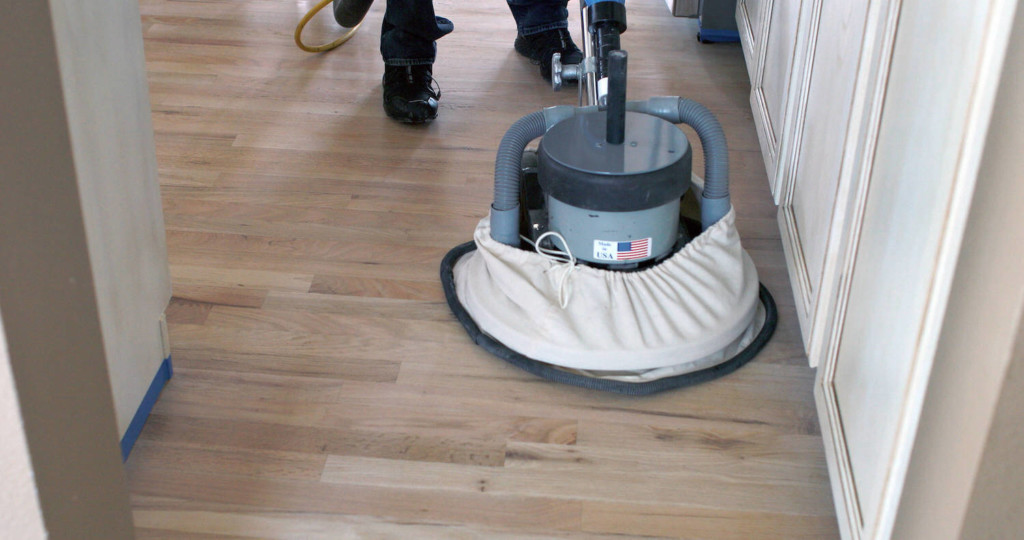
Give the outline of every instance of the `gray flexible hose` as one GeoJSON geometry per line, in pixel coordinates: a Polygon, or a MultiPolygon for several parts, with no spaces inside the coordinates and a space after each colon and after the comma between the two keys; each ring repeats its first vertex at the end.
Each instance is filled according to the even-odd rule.
{"type": "Polygon", "coordinates": [[[702,225],[705,230],[725,216],[731,207],[729,191],[729,166],[728,151],[724,131],[715,116],[704,106],[692,100],[680,98],[678,102],[679,121],[693,127],[700,139],[705,161],[705,171],[701,210],[702,225]]]}
{"type": "Polygon", "coordinates": [[[499,146],[495,167],[495,176],[494,207],[499,210],[509,210],[519,205],[519,178],[523,152],[530,141],[544,134],[546,127],[543,111],[537,111],[522,118],[511,126],[504,136],[499,146]]]}
{"type": "Polygon", "coordinates": [[[627,110],[653,115],[676,124],[683,123],[692,126],[699,136],[705,159],[704,189],[701,203],[702,225],[705,230],[726,215],[731,207],[728,185],[728,150],[723,129],[712,113],[704,106],[694,101],[678,97],[656,97],[645,101],[632,101],[627,104],[627,110]]]}
{"type": "Polygon", "coordinates": [[[494,198],[491,211],[491,237],[506,245],[519,246],[519,207],[521,166],[523,153],[528,144],[545,133],[547,125],[543,111],[537,111],[522,118],[513,124],[505,134],[499,146],[495,164],[494,187],[494,198]]]}
{"type": "Polygon", "coordinates": [[[716,199],[729,197],[728,174],[729,165],[725,135],[721,125],[714,116],[705,106],[688,99],[680,98],[678,102],[679,121],[693,127],[700,139],[705,158],[705,184],[703,193],[706,198],[716,199]]]}

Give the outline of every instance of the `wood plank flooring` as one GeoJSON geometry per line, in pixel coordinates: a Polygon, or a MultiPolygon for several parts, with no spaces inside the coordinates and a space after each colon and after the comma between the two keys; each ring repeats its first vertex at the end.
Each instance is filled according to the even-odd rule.
{"type": "MultiPolygon", "coordinates": [[[[674,537],[699,539],[836,538],[837,531],[811,389],[813,376],[803,355],[775,217],[748,103],[749,87],[739,45],[699,45],[694,20],[672,18],[662,0],[631,0],[624,46],[630,53],[630,98],[680,94],[703,102],[721,117],[730,143],[733,195],[745,244],[781,307],[781,326],[764,354],[738,372],[706,385],[644,398],[611,395],[551,384],[514,369],[474,346],[448,311],[437,277],[439,261],[449,248],[468,239],[491,199],[494,151],[505,129],[519,117],[547,105],[575,103],[575,91],[553,94],[530,63],[512,51],[515,27],[505,2],[435,1],[437,13],[454,19],[457,31],[441,40],[435,74],[443,89],[439,120],[422,128],[395,124],[382,113],[378,37],[385,2],[374,6],[358,36],[337,51],[311,56],[293,45],[291,32],[310,0],[141,0],[141,9],[174,294],[168,313],[175,371],[127,464],[138,538],[326,538],[465,539],[674,537]]],[[[336,30],[326,11],[309,27],[307,41],[325,40],[336,30]]],[[[579,6],[569,5],[574,33],[579,6]]]]}

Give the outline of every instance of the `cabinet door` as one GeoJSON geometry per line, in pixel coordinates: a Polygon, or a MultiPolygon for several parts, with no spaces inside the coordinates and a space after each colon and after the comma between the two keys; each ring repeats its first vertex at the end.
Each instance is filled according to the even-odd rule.
{"type": "Polygon", "coordinates": [[[749,77],[753,82],[760,55],[763,34],[763,6],[773,0],[737,0],[736,9],[737,24],[749,77]]]}
{"type": "Polygon", "coordinates": [[[784,130],[789,91],[794,73],[794,58],[798,37],[798,26],[802,2],[798,0],[766,0],[763,7],[765,15],[761,28],[765,33],[760,41],[761,53],[752,83],[750,100],[763,157],[773,193],[778,201],[778,190],[776,184],[778,163],[784,130]]]}
{"type": "MultiPolygon", "coordinates": [[[[787,145],[780,160],[776,179],[779,187],[779,221],[802,332],[808,346],[825,272],[833,270],[829,264],[830,249],[829,242],[833,228],[843,224],[835,220],[837,199],[841,188],[841,171],[853,107],[854,92],[864,40],[868,6],[862,2],[827,2],[808,0],[803,23],[804,36],[800,58],[806,60],[794,79],[791,91],[795,93],[790,126],[786,133],[787,145]]],[[[817,360],[811,355],[812,365],[817,360]]]]}
{"type": "Polygon", "coordinates": [[[1013,3],[996,0],[967,4],[954,0],[906,1],[898,2],[898,31],[893,27],[891,49],[875,56],[892,62],[884,75],[883,100],[873,133],[859,166],[864,173],[847,220],[848,238],[842,242],[845,262],[835,272],[843,275],[816,392],[840,525],[850,538],[890,538],[938,342],[974,185],[1006,42],[1006,20],[1012,20],[1013,3]],[[953,43],[942,38],[955,33],[965,37],[953,43]]]}

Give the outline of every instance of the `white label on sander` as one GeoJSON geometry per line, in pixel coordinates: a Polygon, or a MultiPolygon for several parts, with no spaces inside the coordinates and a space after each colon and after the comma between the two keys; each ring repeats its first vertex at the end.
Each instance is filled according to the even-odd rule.
{"type": "Polygon", "coordinates": [[[615,241],[595,240],[594,244],[593,259],[601,261],[625,261],[646,259],[651,256],[652,242],[650,237],[646,238],[627,241],[615,241]]]}

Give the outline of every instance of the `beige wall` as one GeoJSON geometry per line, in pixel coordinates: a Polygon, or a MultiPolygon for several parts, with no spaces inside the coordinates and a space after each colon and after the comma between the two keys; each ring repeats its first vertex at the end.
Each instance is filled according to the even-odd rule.
{"type": "Polygon", "coordinates": [[[1006,538],[1024,532],[1024,515],[1021,511],[1021,505],[1024,500],[1024,419],[1024,323],[1018,329],[1018,339],[1000,396],[995,416],[988,435],[961,533],[964,539],[995,539],[1006,538]]]}
{"type": "Polygon", "coordinates": [[[961,538],[1016,538],[1024,528],[1024,512],[1019,511],[1024,481],[1024,441],[1022,434],[1024,403],[1022,312],[1024,305],[1024,105],[1024,11],[1018,7],[955,278],[892,538],[934,540],[961,538]]]}

